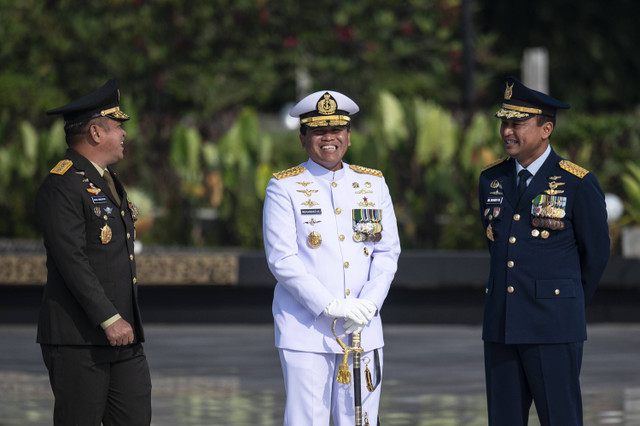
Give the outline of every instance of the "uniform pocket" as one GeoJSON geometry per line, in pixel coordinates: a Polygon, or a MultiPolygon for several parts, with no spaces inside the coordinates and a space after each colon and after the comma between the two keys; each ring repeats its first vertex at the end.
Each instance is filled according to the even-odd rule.
{"type": "Polygon", "coordinates": [[[553,298],[575,298],[575,284],[573,280],[569,279],[557,279],[555,280],[536,280],[536,298],[540,299],[553,298]]]}

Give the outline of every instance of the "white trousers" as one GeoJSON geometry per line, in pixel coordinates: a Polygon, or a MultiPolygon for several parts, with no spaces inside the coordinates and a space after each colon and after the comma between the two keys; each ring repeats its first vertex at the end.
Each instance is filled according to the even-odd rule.
{"type": "MultiPolygon", "coordinates": [[[[285,383],[286,399],[284,426],[329,426],[331,416],[335,426],[351,426],[355,425],[353,378],[350,384],[342,384],[337,382],[336,378],[343,354],[313,353],[279,349],[280,359],[285,383]]],[[[361,361],[361,390],[363,426],[365,424],[365,412],[371,426],[376,426],[379,407],[381,384],[372,392],[367,390],[365,378],[365,362],[361,361]]],[[[361,360],[368,358],[368,365],[375,385],[379,380],[376,374],[373,351],[361,354],[361,360]]],[[[380,363],[380,370],[382,376],[383,350],[378,348],[380,363]]],[[[352,354],[349,358],[349,370],[353,375],[352,354]]]]}

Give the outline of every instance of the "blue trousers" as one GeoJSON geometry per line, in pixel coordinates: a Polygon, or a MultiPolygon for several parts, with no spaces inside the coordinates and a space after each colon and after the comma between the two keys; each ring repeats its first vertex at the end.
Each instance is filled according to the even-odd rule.
{"type": "Polygon", "coordinates": [[[583,342],[577,342],[557,344],[507,344],[491,342],[484,342],[486,384],[489,426],[527,426],[532,401],[534,402],[541,426],[583,426],[582,402],[579,378],[582,360],[583,342]]]}

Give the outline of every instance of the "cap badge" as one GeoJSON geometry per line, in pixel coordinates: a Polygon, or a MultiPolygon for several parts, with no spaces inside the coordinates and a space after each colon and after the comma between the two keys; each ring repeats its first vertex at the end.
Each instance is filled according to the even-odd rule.
{"type": "Polygon", "coordinates": [[[504,99],[506,100],[510,100],[512,96],[512,90],[515,83],[512,83],[510,86],[508,82],[507,81],[504,95],[504,99]]]}
{"type": "Polygon", "coordinates": [[[317,103],[317,109],[319,114],[326,115],[330,115],[334,114],[337,108],[337,104],[335,100],[331,96],[327,91],[323,96],[317,103]]]}

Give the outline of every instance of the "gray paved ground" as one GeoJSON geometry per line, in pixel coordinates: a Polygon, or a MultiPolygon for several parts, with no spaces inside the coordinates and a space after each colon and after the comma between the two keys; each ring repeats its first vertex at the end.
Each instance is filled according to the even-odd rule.
{"type": "MultiPolygon", "coordinates": [[[[281,425],[284,394],[277,352],[272,346],[273,327],[262,325],[147,325],[146,351],[152,371],[153,389],[154,426],[211,425],[281,425]]],[[[486,425],[481,341],[479,326],[392,326],[385,327],[385,377],[382,398],[382,424],[423,426],[486,425]]],[[[603,324],[589,326],[589,340],[585,345],[582,380],[585,411],[585,425],[615,425],[640,426],[640,324],[603,324]]],[[[46,374],[35,339],[35,328],[31,326],[0,326],[0,425],[51,425],[52,398],[46,374]]],[[[538,425],[533,413],[530,425],[538,425]]]]}

